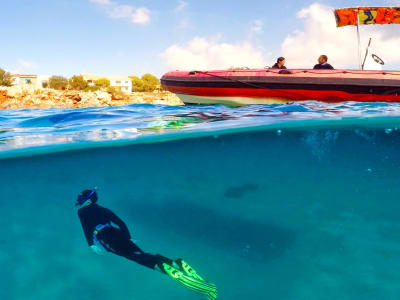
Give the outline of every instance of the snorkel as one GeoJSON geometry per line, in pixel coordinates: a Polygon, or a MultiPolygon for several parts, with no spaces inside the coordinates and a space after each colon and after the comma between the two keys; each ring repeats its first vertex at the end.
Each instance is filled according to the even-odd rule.
{"type": "MultiPolygon", "coordinates": [[[[79,196],[78,194],[78,198],[76,203],[75,206],[79,206],[81,207],[89,205],[92,203],[94,203],[91,198],[94,196],[96,196],[97,187],[94,187],[89,193],[85,193],[88,195],[84,195],[85,192],[87,192],[87,191],[83,191],[79,196]],[[90,199],[91,203],[87,203],[86,205],[87,200],[88,202],[90,199]]],[[[96,199],[97,201],[97,196],[96,199]]]]}

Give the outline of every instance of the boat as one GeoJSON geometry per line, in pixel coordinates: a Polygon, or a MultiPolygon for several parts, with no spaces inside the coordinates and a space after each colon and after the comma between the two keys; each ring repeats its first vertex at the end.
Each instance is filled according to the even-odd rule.
{"type": "MultiPolygon", "coordinates": [[[[192,104],[219,104],[238,105],[284,103],[308,100],[316,100],[331,103],[348,101],[371,102],[400,102],[400,71],[365,71],[364,67],[371,41],[371,37],[362,61],[359,25],[376,24],[400,24],[400,7],[354,7],[337,9],[334,12],[337,27],[350,26],[355,26],[357,30],[359,64],[360,70],[319,70],[297,69],[290,70],[260,69],[253,70],[243,69],[238,69],[207,71],[181,71],[169,72],[162,77],[161,84],[165,89],[174,93],[185,103],[192,104]]],[[[384,65],[384,61],[375,54],[370,55],[377,64],[384,65]]]]}
{"type": "Polygon", "coordinates": [[[205,71],[177,71],[166,73],[161,79],[162,86],[167,90],[176,94],[185,104],[215,104],[238,105],[285,103],[297,101],[314,100],[332,103],[347,101],[372,102],[400,102],[400,71],[376,71],[354,70],[318,70],[296,69],[289,70],[269,69],[259,69],[255,70],[227,70],[205,71]]]}

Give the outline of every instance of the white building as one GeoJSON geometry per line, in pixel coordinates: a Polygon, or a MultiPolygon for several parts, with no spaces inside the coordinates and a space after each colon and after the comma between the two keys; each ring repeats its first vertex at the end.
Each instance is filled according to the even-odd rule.
{"type": "Polygon", "coordinates": [[[29,74],[31,75],[25,74],[13,74],[11,75],[12,81],[12,85],[17,86],[23,87],[28,86],[37,87],[37,75],[29,74]]]}
{"type": "Polygon", "coordinates": [[[28,88],[30,87],[35,89],[39,89],[43,88],[46,84],[45,84],[46,82],[48,86],[49,78],[49,76],[27,75],[29,74],[13,74],[11,75],[12,81],[12,85],[17,86],[24,88],[28,88]]]}
{"type": "Polygon", "coordinates": [[[49,86],[49,82],[50,76],[38,76],[37,83],[37,87],[40,88],[44,88],[49,86]]]}
{"type": "Polygon", "coordinates": [[[126,76],[100,76],[92,74],[81,74],[82,77],[87,81],[90,86],[94,86],[94,82],[99,79],[102,78],[107,78],[110,82],[110,86],[120,90],[127,93],[131,93],[132,91],[132,82],[130,78],[126,76]]]}

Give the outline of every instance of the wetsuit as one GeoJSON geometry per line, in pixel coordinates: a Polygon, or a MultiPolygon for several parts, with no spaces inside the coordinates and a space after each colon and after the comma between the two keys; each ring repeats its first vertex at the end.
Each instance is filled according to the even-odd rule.
{"type": "Polygon", "coordinates": [[[329,65],[331,64],[326,63],[324,64],[316,64],[313,69],[334,69],[333,66],[329,65]]]}
{"type": "Polygon", "coordinates": [[[171,260],[160,255],[152,255],[143,251],[134,243],[130,240],[131,236],[127,227],[123,221],[110,210],[94,203],[79,209],[78,213],[87,242],[89,246],[94,245],[94,241],[95,239],[108,251],[138,263],[149,268],[154,269],[156,265],[160,266],[164,262],[171,264],[171,260]]]}
{"type": "Polygon", "coordinates": [[[284,66],[279,67],[278,63],[275,63],[272,67],[271,69],[288,69],[284,66]]]}

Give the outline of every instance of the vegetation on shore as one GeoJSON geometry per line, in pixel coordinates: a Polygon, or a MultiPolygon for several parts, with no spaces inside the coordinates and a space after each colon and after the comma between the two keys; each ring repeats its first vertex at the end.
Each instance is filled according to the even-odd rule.
{"type": "MultiPolygon", "coordinates": [[[[104,77],[98,79],[94,81],[93,85],[89,85],[89,83],[80,75],[75,75],[68,79],[64,77],[55,75],[50,77],[48,85],[50,88],[58,90],[66,90],[91,91],[93,92],[101,89],[113,92],[117,91],[119,89],[116,87],[112,87],[110,80],[104,77]]],[[[132,82],[132,92],[151,92],[161,89],[160,80],[152,74],[147,73],[140,78],[136,76],[129,76],[132,82]]]]}
{"type": "Polygon", "coordinates": [[[160,87],[160,82],[158,78],[148,73],[146,74],[145,74],[140,78],[136,76],[129,76],[132,82],[132,88],[134,92],[151,92],[155,90],[160,87]]]}
{"type": "Polygon", "coordinates": [[[53,76],[49,78],[49,82],[48,83],[50,88],[58,90],[63,90],[67,89],[69,83],[67,78],[60,76],[53,76]]]}
{"type": "Polygon", "coordinates": [[[11,74],[0,68],[0,86],[11,86],[12,84],[11,74]]]}
{"type": "Polygon", "coordinates": [[[69,79],[69,87],[74,90],[84,90],[88,88],[88,82],[84,80],[85,79],[81,76],[75,75],[69,79]]]}
{"type": "Polygon", "coordinates": [[[52,107],[65,108],[98,107],[102,106],[136,104],[142,103],[171,105],[183,105],[182,101],[174,94],[166,91],[161,88],[159,79],[150,74],[145,74],[141,78],[134,76],[129,77],[132,81],[133,93],[124,93],[118,86],[111,86],[110,80],[104,77],[98,79],[93,82],[87,81],[80,75],[75,75],[70,78],[55,75],[50,77],[47,81],[43,81],[42,85],[43,89],[39,88],[26,80],[24,85],[13,84],[13,79],[11,74],[0,68],[0,109],[43,108],[48,108],[52,107]]]}
{"type": "MultiPolygon", "coordinates": [[[[80,75],[75,75],[68,79],[68,78],[58,75],[54,75],[50,77],[48,82],[46,81],[42,83],[42,88],[51,88],[57,90],[68,90],[85,91],[94,92],[100,90],[105,90],[111,93],[116,93],[121,92],[118,88],[111,86],[110,80],[104,77],[98,79],[91,85],[80,75]]],[[[129,76],[132,82],[132,92],[150,92],[162,90],[159,79],[151,74],[147,73],[140,78],[136,76],[129,76]]],[[[0,86],[12,86],[12,78],[10,73],[0,68],[0,86]]]]}
{"type": "Polygon", "coordinates": [[[86,81],[82,75],[75,75],[68,79],[64,76],[54,75],[47,80],[42,82],[42,89],[36,89],[34,85],[30,90],[17,85],[13,87],[12,75],[4,70],[0,68],[0,86],[6,86],[0,89],[0,102],[3,107],[0,108],[43,107],[77,107],[98,106],[117,105],[116,103],[124,104],[135,103],[155,103],[153,104],[170,103],[173,105],[182,105],[181,101],[171,94],[162,89],[158,78],[148,73],[144,75],[140,78],[136,76],[128,76],[132,82],[132,89],[133,93],[124,93],[119,86],[112,86],[110,80],[105,77],[100,78],[94,81],[86,81]]]}

